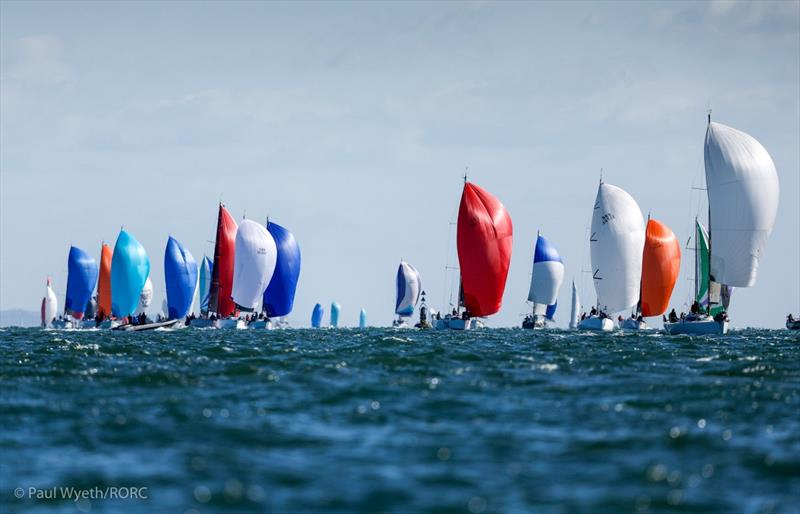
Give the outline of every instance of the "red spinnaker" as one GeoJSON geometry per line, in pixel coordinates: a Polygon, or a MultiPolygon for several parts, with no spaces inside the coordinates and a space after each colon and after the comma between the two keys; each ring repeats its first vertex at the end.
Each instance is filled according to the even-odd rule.
{"type": "Polygon", "coordinates": [[[457,231],[457,247],[465,308],[471,316],[488,316],[500,310],[512,252],[512,221],[506,209],[498,199],[483,189],[471,183],[465,183],[458,214],[457,231]]]}
{"type": "Polygon", "coordinates": [[[209,310],[223,317],[233,315],[236,309],[232,297],[232,292],[236,235],[238,228],[237,224],[228,211],[220,203],[218,219],[209,302],[209,310]]]}
{"type": "Polygon", "coordinates": [[[101,319],[106,317],[110,317],[112,312],[111,307],[111,266],[113,254],[112,250],[107,244],[103,244],[101,250],[100,268],[98,284],[98,302],[97,313],[101,319]]]}
{"type": "Polygon", "coordinates": [[[650,219],[647,224],[642,266],[641,299],[641,312],[643,317],[657,316],[662,314],[667,310],[672,292],[680,271],[680,246],[676,237],[670,228],[656,220],[650,219]]]}

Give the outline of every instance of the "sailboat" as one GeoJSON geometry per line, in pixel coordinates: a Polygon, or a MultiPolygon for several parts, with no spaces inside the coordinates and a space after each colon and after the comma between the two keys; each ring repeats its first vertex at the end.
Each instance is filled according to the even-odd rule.
{"type": "MultiPolygon", "coordinates": [[[[275,242],[265,226],[252,220],[244,219],[239,226],[235,238],[235,254],[232,292],[232,296],[236,309],[241,312],[252,313],[256,310],[273,275],[276,265],[277,252],[275,242]]],[[[218,328],[247,328],[245,320],[236,316],[231,316],[220,320],[218,328]]]]}
{"type": "Polygon", "coordinates": [[[695,304],[690,315],[682,320],[665,324],[664,329],[669,334],[725,334],[728,328],[727,304],[730,300],[730,290],[734,287],[752,287],[756,281],[758,267],[776,219],[779,196],[779,180],[773,160],[763,145],[750,135],[728,126],[712,121],[709,113],[704,149],[704,158],[709,220],[707,237],[698,221],[696,231],[695,304]],[[706,289],[708,296],[708,312],[701,308],[706,289]]]}
{"type": "Polygon", "coordinates": [[[198,278],[198,266],[192,254],[176,239],[170,236],[165,249],[164,260],[164,269],[166,289],[167,319],[179,319],[179,325],[183,323],[184,318],[189,314],[193,300],[198,278]]]}
{"type": "Polygon", "coordinates": [[[41,324],[42,328],[52,328],[55,321],[58,310],[58,301],[55,293],[52,288],[50,276],[47,279],[46,291],[41,303],[41,324]]]}
{"type": "Polygon", "coordinates": [[[545,328],[546,319],[552,320],[555,313],[557,298],[563,280],[564,272],[563,262],[555,247],[538,233],[535,246],[533,262],[533,267],[529,292],[528,301],[532,302],[532,313],[525,318],[522,324],[522,329],[545,328]]]}
{"type": "Polygon", "coordinates": [[[577,327],[582,330],[603,331],[612,331],[615,325],[608,315],[630,309],[638,303],[645,234],[643,217],[638,204],[625,190],[601,181],[599,185],[592,218],[590,242],[591,260],[595,290],[597,295],[597,303],[590,316],[580,322],[577,327]]]}
{"type": "Polygon", "coordinates": [[[630,317],[624,320],[621,328],[628,330],[642,330],[648,328],[644,318],[663,315],[668,308],[671,295],[680,272],[680,262],[681,258],[679,242],[671,229],[657,220],[648,218],[645,241],[642,259],[642,270],[640,292],[640,299],[637,305],[637,311],[630,317]]]}
{"type": "Polygon", "coordinates": [[[221,202],[219,205],[213,264],[210,266],[211,276],[208,305],[205,315],[191,321],[191,326],[197,328],[218,328],[219,320],[235,314],[235,304],[231,298],[233,282],[233,277],[236,246],[237,223],[221,202]]]}
{"type": "Polygon", "coordinates": [[[107,244],[103,243],[101,248],[100,269],[97,288],[98,292],[97,301],[97,311],[96,316],[102,328],[110,328],[112,312],[111,306],[112,302],[111,287],[111,267],[113,254],[111,249],[107,244]]]}
{"type": "Polygon", "coordinates": [[[339,320],[341,308],[340,304],[335,301],[331,303],[330,322],[330,328],[338,328],[339,324],[339,320]]]}
{"type": "Polygon", "coordinates": [[[324,309],[321,304],[317,303],[314,307],[311,318],[311,324],[312,328],[321,328],[322,322],[324,315],[324,309]]]}
{"type": "Polygon", "coordinates": [[[365,309],[361,308],[359,315],[359,328],[364,330],[367,326],[367,314],[365,309]]]}
{"type": "Polygon", "coordinates": [[[573,278],[572,284],[571,307],[569,328],[573,330],[578,328],[581,307],[578,292],[573,278]]]}
{"type": "Polygon", "coordinates": [[[97,263],[87,252],[72,245],[69,252],[68,261],[68,274],[65,304],[65,314],[71,316],[73,325],[81,328],[95,327],[95,321],[85,314],[90,307],[91,298],[98,280],[98,268],[97,263]]]}
{"type": "Polygon", "coordinates": [[[405,318],[412,316],[415,308],[419,300],[421,291],[421,278],[419,272],[410,264],[402,260],[401,261],[397,271],[396,282],[396,302],[395,313],[399,317],[391,323],[394,328],[408,328],[409,326],[405,318]]]}
{"type": "Polygon", "coordinates": [[[258,319],[250,324],[250,328],[263,328],[268,329],[287,326],[284,317],[290,314],[292,310],[301,268],[301,255],[299,246],[292,232],[278,224],[267,220],[267,229],[276,244],[276,259],[275,270],[262,298],[262,309],[265,319],[258,319]]]}
{"type": "Polygon", "coordinates": [[[211,280],[212,268],[213,265],[210,259],[206,256],[204,256],[199,269],[199,308],[201,317],[208,317],[211,280]]]}
{"type": "Polygon", "coordinates": [[[457,222],[457,249],[460,273],[460,286],[458,306],[454,313],[436,321],[435,328],[440,329],[465,330],[480,327],[478,318],[492,315],[500,310],[511,258],[513,231],[511,218],[502,203],[495,197],[477,185],[467,182],[465,178],[457,222]]]}
{"type": "Polygon", "coordinates": [[[149,259],[143,246],[130,234],[124,230],[121,230],[116,242],[113,253],[111,267],[111,307],[112,315],[118,319],[133,315],[140,303],[142,294],[149,277],[150,267],[149,259]]]}

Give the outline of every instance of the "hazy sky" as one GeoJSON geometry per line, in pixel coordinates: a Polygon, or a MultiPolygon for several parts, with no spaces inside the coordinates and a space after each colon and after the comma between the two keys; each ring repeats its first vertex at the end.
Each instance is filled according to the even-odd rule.
{"type": "MultiPolygon", "coordinates": [[[[402,257],[418,267],[431,304],[440,308],[449,296],[445,263],[455,261],[454,226],[465,166],[472,180],[500,197],[514,222],[514,252],[502,311],[490,319],[490,326],[518,325],[525,310],[534,240],[538,228],[559,248],[567,268],[567,281],[575,277],[585,304],[594,302],[586,239],[601,167],[606,181],[630,191],[644,211],[671,226],[683,244],[691,234],[694,215],[702,212],[703,156],[707,108],[715,120],[748,132],[764,144],[776,163],[782,188],[778,217],[754,288],[735,291],[731,309],[733,326],[782,326],[786,312],[800,310],[800,11],[798,2],[463,3],[377,3],[3,2],[0,14],[0,308],[38,308],[48,273],[63,305],[68,247],[72,243],[98,256],[102,240],[113,243],[123,224],[150,252],[157,307],[164,294],[163,253],[169,233],[188,247],[197,259],[212,253],[218,201],[222,198],[236,218],[272,219],[295,232],[304,260],[292,324],[308,325],[313,303],[340,302],[345,324],[356,324],[362,305],[373,324],[389,324],[393,313],[397,264],[402,257]]],[[[683,272],[672,301],[680,310],[688,297],[692,257],[684,252],[683,272]]],[[[566,282],[560,294],[559,324],[568,322],[570,286],[566,282]]]]}

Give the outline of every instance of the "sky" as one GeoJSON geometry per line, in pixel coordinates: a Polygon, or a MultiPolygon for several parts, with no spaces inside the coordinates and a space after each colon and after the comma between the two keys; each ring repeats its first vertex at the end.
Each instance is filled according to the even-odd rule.
{"type": "MultiPolygon", "coordinates": [[[[293,231],[302,249],[303,265],[291,324],[307,327],[314,303],[341,303],[343,324],[356,325],[363,306],[371,324],[388,325],[393,317],[396,268],[403,258],[420,270],[429,305],[445,309],[453,291],[446,267],[455,265],[455,221],[464,175],[500,198],[514,224],[513,254],[502,310],[487,321],[490,326],[518,326],[525,312],[534,243],[538,229],[559,249],[567,270],[560,296],[559,326],[568,323],[571,279],[575,279],[584,305],[594,302],[587,233],[601,169],[605,181],[628,190],[643,210],[672,228],[683,245],[692,234],[694,215],[705,216],[703,146],[708,108],[714,120],[748,132],[764,144],[776,163],[781,187],[777,220],[753,288],[735,290],[730,312],[733,327],[781,327],[788,312],[800,309],[800,2],[385,2],[130,2],[0,2],[0,309],[38,309],[49,275],[63,306],[68,248],[74,244],[98,257],[102,240],[113,244],[122,225],[149,251],[157,307],[164,296],[163,253],[169,234],[181,241],[197,258],[212,255],[218,202],[222,200],[236,218],[271,219],[293,231]]],[[[684,310],[691,290],[692,255],[684,250],[682,272],[671,302],[684,310]]]]}

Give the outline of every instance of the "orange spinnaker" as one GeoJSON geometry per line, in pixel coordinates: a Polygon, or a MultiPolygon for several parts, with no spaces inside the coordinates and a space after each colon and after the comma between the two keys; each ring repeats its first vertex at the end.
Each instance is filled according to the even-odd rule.
{"type": "Polygon", "coordinates": [[[680,271],[680,248],[678,240],[670,228],[658,221],[650,219],[647,224],[642,269],[641,296],[641,314],[645,317],[662,315],[667,309],[672,292],[680,271]]]}
{"type": "Polygon", "coordinates": [[[111,248],[107,245],[103,243],[101,253],[100,272],[98,286],[98,314],[102,317],[111,317],[111,266],[113,253],[111,248]]]}

